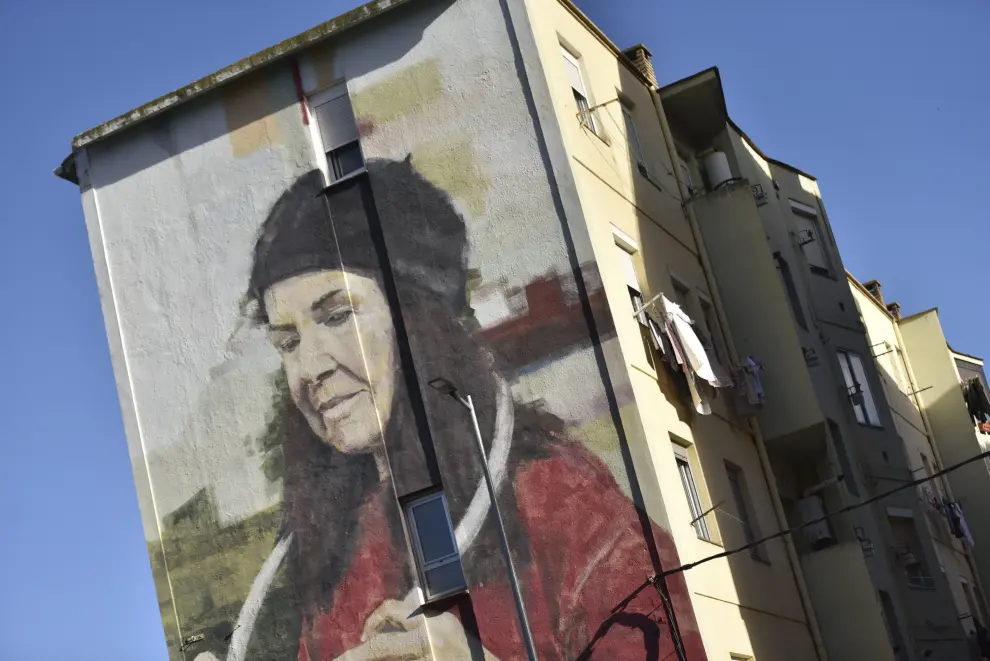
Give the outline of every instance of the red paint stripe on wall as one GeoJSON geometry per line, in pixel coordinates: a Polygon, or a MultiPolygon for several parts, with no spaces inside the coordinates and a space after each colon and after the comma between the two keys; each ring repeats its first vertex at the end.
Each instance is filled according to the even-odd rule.
{"type": "Polygon", "coordinates": [[[291,63],[292,69],[293,80],[297,94],[297,98],[300,104],[302,116],[303,125],[309,125],[309,114],[302,82],[299,64],[297,59],[293,58],[291,63]]]}

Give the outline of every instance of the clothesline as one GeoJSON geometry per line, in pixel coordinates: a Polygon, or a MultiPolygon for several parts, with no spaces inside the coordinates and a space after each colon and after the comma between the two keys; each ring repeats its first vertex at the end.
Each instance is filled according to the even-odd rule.
{"type": "Polygon", "coordinates": [[[719,361],[714,351],[714,338],[709,338],[706,344],[694,330],[694,320],[684,312],[681,306],[669,300],[660,292],[634,309],[634,318],[648,328],[654,348],[662,355],[666,364],[672,371],[683,373],[693,406],[699,414],[706,415],[711,413],[710,399],[716,397],[716,391],[707,390],[739,386],[736,391],[741,408],[739,413],[746,415],[762,408],[764,395],[759,373],[761,369],[758,363],[751,357],[742,365],[736,367],[734,380],[719,361]]]}

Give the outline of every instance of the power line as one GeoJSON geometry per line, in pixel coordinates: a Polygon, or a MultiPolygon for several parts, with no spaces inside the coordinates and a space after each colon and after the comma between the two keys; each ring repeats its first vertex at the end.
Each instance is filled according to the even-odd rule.
{"type": "Polygon", "coordinates": [[[727,557],[752,548],[771,540],[776,539],[857,509],[885,498],[896,493],[935,479],[976,461],[990,457],[990,450],[943,469],[929,476],[911,481],[865,500],[845,507],[823,516],[768,536],[735,549],[715,554],[694,562],[661,572],[652,578],[653,582],[673,574],[683,572],[716,559],[727,557]]]}

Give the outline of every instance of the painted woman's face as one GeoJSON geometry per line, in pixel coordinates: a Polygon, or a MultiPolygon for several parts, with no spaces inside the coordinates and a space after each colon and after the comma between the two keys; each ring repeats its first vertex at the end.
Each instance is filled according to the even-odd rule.
{"type": "Polygon", "coordinates": [[[395,386],[395,341],[388,303],[377,282],[370,278],[350,272],[327,270],[299,275],[274,284],[265,292],[264,303],[269,321],[269,337],[281,356],[293,400],[316,435],[344,453],[371,452],[381,447],[381,429],[388,421],[378,417],[378,411],[390,412],[395,386]]]}

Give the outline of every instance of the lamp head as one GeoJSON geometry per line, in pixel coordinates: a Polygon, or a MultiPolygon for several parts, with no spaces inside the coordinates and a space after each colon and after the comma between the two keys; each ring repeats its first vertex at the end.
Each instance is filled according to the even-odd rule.
{"type": "Polygon", "coordinates": [[[442,394],[455,398],[457,398],[457,389],[455,385],[448,380],[441,377],[431,379],[428,383],[429,386],[442,394]]]}

